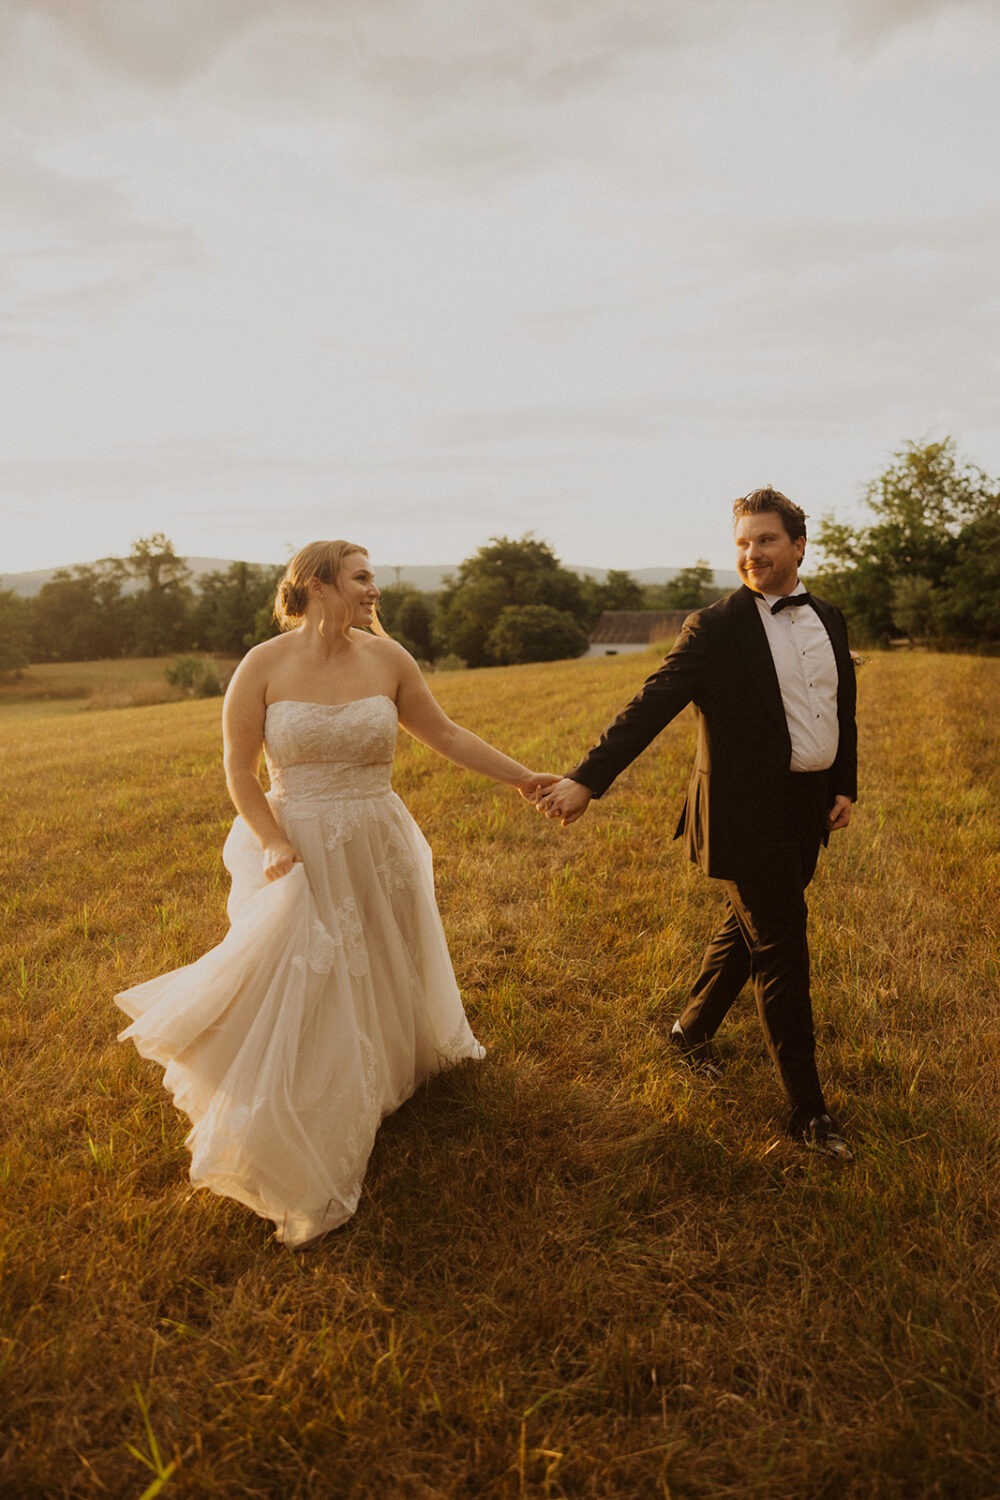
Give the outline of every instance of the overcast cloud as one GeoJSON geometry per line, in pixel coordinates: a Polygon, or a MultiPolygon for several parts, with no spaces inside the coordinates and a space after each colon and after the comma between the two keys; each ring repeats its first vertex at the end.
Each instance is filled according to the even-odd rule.
{"type": "Polygon", "coordinates": [[[998,380],[997,8],[983,0],[724,0],[706,5],[654,0],[172,0],[0,0],[0,194],[5,207],[0,242],[0,574],[124,553],[135,538],[162,529],[184,554],[276,560],[315,535],[366,540],[379,564],[457,561],[495,534],[535,531],[570,562],[625,567],[711,562],[730,567],[727,500],[761,482],[777,483],[816,516],[857,517],[863,488],[906,440],[954,435],[963,454],[1000,472],[998,380]]]}

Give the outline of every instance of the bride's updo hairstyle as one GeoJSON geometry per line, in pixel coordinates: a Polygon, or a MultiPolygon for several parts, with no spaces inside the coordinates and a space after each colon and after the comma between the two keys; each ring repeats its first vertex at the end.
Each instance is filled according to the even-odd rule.
{"type": "MultiPolygon", "coordinates": [[[[300,549],[290,561],[278,586],[274,607],[274,617],[282,631],[294,629],[303,621],[308,604],[308,584],[314,578],[336,589],[340,571],[346,557],[354,553],[368,556],[367,550],[362,546],[342,540],[312,542],[300,549]]],[[[344,636],[350,633],[351,622],[345,610],[343,629],[344,636]]],[[[376,616],[373,616],[373,628],[377,634],[385,634],[376,616]]]]}

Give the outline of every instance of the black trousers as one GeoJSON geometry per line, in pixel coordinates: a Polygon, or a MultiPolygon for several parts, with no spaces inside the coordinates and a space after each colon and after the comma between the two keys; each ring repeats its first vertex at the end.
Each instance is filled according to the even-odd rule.
{"type": "Polygon", "coordinates": [[[827,1111],[815,1063],[815,1043],[811,1003],[805,891],[815,870],[828,810],[828,773],[789,773],[784,821],[773,845],[751,856],[737,877],[724,882],[728,899],[725,919],[708,946],[680,1022],[687,1041],[694,1046],[710,1041],[749,978],[752,986],[767,1045],[793,1109],[792,1129],[827,1111]]]}

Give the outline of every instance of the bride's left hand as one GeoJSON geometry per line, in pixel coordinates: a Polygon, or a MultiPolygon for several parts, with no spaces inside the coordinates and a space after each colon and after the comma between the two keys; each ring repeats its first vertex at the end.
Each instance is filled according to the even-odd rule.
{"type": "Polygon", "coordinates": [[[263,848],[263,871],[268,883],[289,874],[295,863],[301,862],[301,858],[291,844],[286,840],[276,840],[263,848]]]}
{"type": "Polygon", "coordinates": [[[561,780],[560,775],[555,773],[531,773],[529,777],[517,784],[517,789],[523,798],[533,805],[537,804],[538,797],[545,789],[561,780]]]}

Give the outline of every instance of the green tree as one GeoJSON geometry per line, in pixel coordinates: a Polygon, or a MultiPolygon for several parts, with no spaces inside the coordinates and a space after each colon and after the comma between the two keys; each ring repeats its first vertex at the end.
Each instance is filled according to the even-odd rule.
{"type": "Polygon", "coordinates": [[[715,586],[713,570],[705,560],[699,560],[696,564],[680,569],[673,578],[663,584],[649,586],[643,592],[643,607],[650,609],[675,610],[695,610],[712,602],[724,592],[715,586]]]}
{"type": "Polygon", "coordinates": [[[963,567],[976,574],[982,556],[977,541],[997,507],[997,486],[978,467],[958,457],[952,438],[922,445],[911,443],[894,456],[894,462],[866,488],[866,503],[875,520],[855,528],[829,517],[821,523],[816,536],[824,560],[818,570],[810,570],[810,579],[844,609],[855,631],[870,640],[906,627],[897,612],[910,624],[918,622],[925,632],[940,628],[940,622],[948,616],[947,591],[962,588],[963,567]]]}
{"type": "Polygon", "coordinates": [[[935,620],[940,633],[957,639],[1000,641],[1000,498],[993,497],[992,503],[983,504],[980,513],[959,533],[954,561],[944,575],[935,607],[935,620]]]}
{"type": "Polygon", "coordinates": [[[31,640],[29,622],[29,611],[26,607],[26,601],[11,590],[0,590],[0,677],[19,674],[31,659],[31,640]]]}
{"type": "Polygon", "coordinates": [[[154,656],[185,648],[190,634],[189,612],[191,604],[190,571],[184,560],[175,554],[172,543],[159,531],[135,542],[125,563],[126,568],[142,585],[134,601],[136,654],[154,656]]]}
{"type": "Polygon", "coordinates": [[[257,641],[257,618],[261,611],[271,611],[278,581],[284,571],[280,567],[233,562],[225,572],[215,570],[204,577],[192,616],[192,642],[201,650],[241,654],[257,641]]]}
{"type": "Polygon", "coordinates": [[[125,569],[120,560],[108,558],[94,564],[56,570],[30,602],[30,624],[33,658],[40,661],[73,661],[115,658],[130,654],[134,647],[134,601],[124,595],[125,569]]]}
{"type": "Polygon", "coordinates": [[[642,608],[643,594],[642,586],[632,574],[624,570],[610,569],[602,586],[604,600],[603,609],[621,611],[637,610],[642,608]]]}
{"type": "Polygon", "coordinates": [[[260,606],[256,613],[248,646],[252,646],[272,638],[281,633],[280,628],[274,616],[274,603],[273,598],[260,606]]]}
{"type": "Polygon", "coordinates": [[[934,587],[928,579],[920,576],[906,575],[893,581],[891,594],[893,618],[897,628],[910,638],[922,638],[932,633],[934,618],[934,587]]]}
{"type": "Polygon", "coordinates": [[[421,592],[407,584],[392,584],[383,589],[378,607],[379,617],[386,631],[420,661],[433,661],[438,654],[435,633],[435,610],[433,596],[421,592]]]}
{"type": "Polygon", "coordinates": [[[628,571],[611,569],[602,584],[592,577],[586,577],[581,580],[581,590],[583,606],[582,621],[590,629],[604,611],[621,611],[643,609],[644,591],[642,586],[628,571]]]}
{"type": "Polygon", "coordinates": [[[668,609],[700,609],[713,595],[714,571],[705,560],[699,560],[695,565],[682,568],[664,587],[664,607],[668,609]]]}
{"type": "Polygon", "coordinates": [[[502,610],[487,639],[487,646],[492,660],[499,664],[514,664],[538,661],[547,661],[578,657],[587,649],[588,633],[573,614],[544,605],[509,606],[502,610]]]}
{"type": "Polygon", "coordinates": [[[455,577],[447,581],[440,597],[441,632],[447,651],[464,659],[471,666],[489,665],[497,661],[488,640],[504,609],[516,606],[542,605],[570,615],[582,623],[586,618],[582,581],[576,574],[563,567],[549,545],[527,534],[518,541],[505,537],[496,538],[462,563],[455,577]]]}

